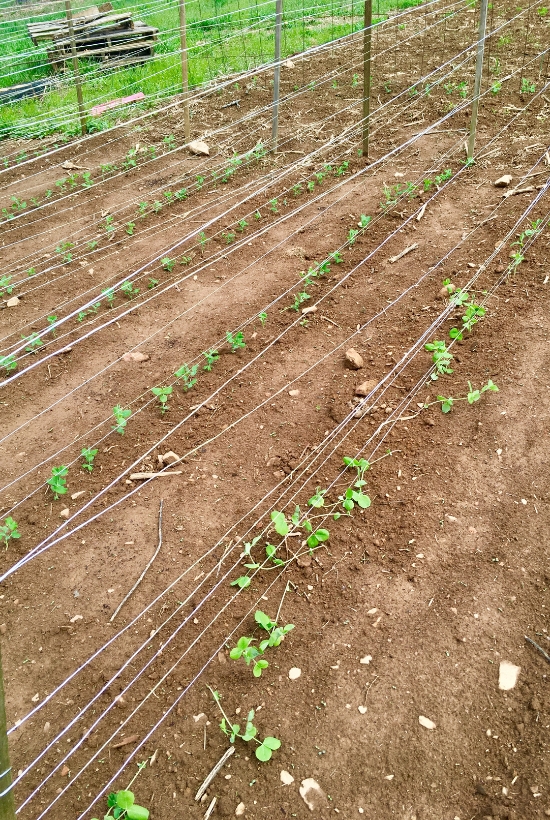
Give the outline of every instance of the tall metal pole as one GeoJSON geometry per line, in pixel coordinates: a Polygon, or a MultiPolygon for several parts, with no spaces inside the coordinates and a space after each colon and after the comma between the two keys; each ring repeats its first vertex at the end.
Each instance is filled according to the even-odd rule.
{"type": "Polygon", "coordinates": [[[0,649],[0,796],[0,820],[16,820],[14,797],[13,791],[11,787],[12,782],[8,743],[3,674],[1,654],[0,649]]]}
{"type": "Polygon", "coordinates": [[[371,41],[372,19],[372,0],[365,0],[364,7],[363,70],[363,135],[362,148],[363,157],[368,157],[369,147],[369,128],[370,106],[371,74],[371,41]]]}
{"type": "Polygon", "coordinates": [[[71,48],[73,70],[74,74],[77,98],[80,122],[81,126],[81,132],[84,136],[87,132],[87,127],[83,99],[82,89],[76,47],[73,22],[71,4],[70,0],[65,0],[65,5],[71,48]]]}
{"type": "Polygon", "coordinates": [[[478,40],[477,49],[476,72],[474,88],[474,94],[472,106],[472,112],[467,155],[469,160],[473,158],[476,134],[479,102],[484,56],[488,4],[488,0],[481,0],[478,40]]]}
{"type": "Polygon", "coordinates": [[[283,0],[276,0],[275,38],[275,51],[274,58],[275,62],[274,75],[273,101],[272,122],[272,150],[274,153],[277,149],[278,137],[278,120],[280,87],[280,71],[282,21],[283,5],[283,0]]]}
{"type": "Polygon", "coordinates": [[[180,37],[182,72],[182,84],[184,111],[184,129],[186,142],[190,140],[190,118],[189,105],[188,60],[186,34],[186,13],[185,0],[179,0],[180,37]]]}

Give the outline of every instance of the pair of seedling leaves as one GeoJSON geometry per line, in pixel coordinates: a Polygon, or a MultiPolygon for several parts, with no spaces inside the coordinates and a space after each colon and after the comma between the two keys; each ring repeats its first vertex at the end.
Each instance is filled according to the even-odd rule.
{"type": "Polygon", "coordinates": [[[256,611],[255,616],[255,620],[258,625],[268,633],[269,637],[260,641],[257,647],[252,645],[257,640],[252,637],[244,636],[239,639],[236,646],[230,652],[230,658],[234,660],[238,660],[242,657],[248,666],[253,662],[253,676],[260,677],[263,670],[267,668],[270,664],[262,656],[269,647],[278,647],[289,632],[296,627],[292,624],[288,624],[284,626],[279,626],[269,618],[266,614],[261,611],[256,611]]]}
{"type": "Polygon", "coordinates": [[[115,820],[148,820],[149,816],[149,811],[144,807],[136,804],[133,792],[126,790],[122,790],[118,792],[109,794],[107,799],[108,813],[104,816],[104,820],[110,820],[110,818],[115,818],[115,820]]]}

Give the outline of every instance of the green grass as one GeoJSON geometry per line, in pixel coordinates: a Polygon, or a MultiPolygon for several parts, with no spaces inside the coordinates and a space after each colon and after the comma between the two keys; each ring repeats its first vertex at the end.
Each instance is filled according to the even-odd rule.
{"type": "MultiPolygon", "coordinates": [[[[47,44],[34,47],[27,33],[26,18],[32,7],[13,4],[2,12],[9,20],[0,22],[0,60],[0,88],[52,76],[54,87],[40,98],[31,98],[0,107],[0,137],[38,137],[53,133],[70,136],[79,132],[75,94],[71,73],[52,75],[46,56],[47,44]]],[[[192,87],[228,73],[250,69],[270,61],[273,57],[274,45],[273,17],[276,2],[261,3],[240,12],[240,0],[201,0],[187,3],[189,62],[189,80],[192,87]]],[[[90,130],[103,130],[122,118],[135,115],[136,111],[145,110],[181,90],[181,62],[179,53],[178,6],[174,0],[171,8],[156,11],[154,3],[134,4],[119,0],[113,0],[114,9],[132,10],[134,18],[159,28],[159,35],[154,58],[139,66],[109,70],[93,60],[80,60],[80,69],[83,76],[83,94],[86,108],[119,97],[142,91],[148,98],[145,102],[89,120],[90,130]]],[[[284,57],[350,33],[362,27],[362,4],[356,0],[316,0],[314,6],[305,0],[285,0],[282,52],[284,57]]],[[[375,12],[382,16],[391,8],[404,8],[420,4],[420,0],[376,0],[375,12]]],[[[58,19],[62,15],[42,12],[35,20],[58,19]]],[[[75,0],[73,10],[88,6],[89,2],[75,0]]],[[[243,6],[252,6],[252,0],[243,1],[243,6]]]]}

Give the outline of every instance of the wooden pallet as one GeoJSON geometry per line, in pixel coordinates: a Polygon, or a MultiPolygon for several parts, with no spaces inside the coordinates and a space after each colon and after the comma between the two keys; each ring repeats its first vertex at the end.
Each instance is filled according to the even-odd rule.
{"type": "MultiPolygon", "coordinates": [[[[113,13],[109,8],[94,6],[79,13],[73,20],[74,42],[78,57],[98,59],[104,62],[131,64],[133,62],[141,62],[153,56],[159,30],[140,21],[133,21],[130,12],[113,13]]],[[[55,72],[65,69],[67,63],[72,57],[71,48],[72,44],[66,19],[43,23],[28,23],[29,35],[35,44],[50,40],[53,46],[46,52],[55,72]]]]}

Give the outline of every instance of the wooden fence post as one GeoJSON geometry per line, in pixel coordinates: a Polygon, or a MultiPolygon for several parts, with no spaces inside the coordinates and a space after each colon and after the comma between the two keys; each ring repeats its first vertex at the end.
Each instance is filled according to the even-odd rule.
{"type": "Polygon", "coordinates": [[[479,27],[477,50],[476,71],[470,128],[470,132],[468,144],[467,156],[469,160],[473,159],[476,134],[477,122],[483,65],[488,5],[488,0],[481,0],[479,27]]]}
{"type": "Polygon", "coordinates": [[[13,791],[11,788],[12,781],[7,732],[7,724],[5,708],[5,699],[1,650],[0,651],[0,820],[16,820],[14,797],[13,791]]]}
{"type": "Polygon", "coordinates": [[[363,157],[367,158],[369,150],[369,128],[370,106],[371,72],[371,42],[372,20],[372,0],[365,0],[364,7],[363,70],[363,136],[362,149],[363,157]]]}
{"type": "Polygon", "coordinates": [[[276,153],[278,140],[278,121],[280,88],[280,77],[281,65],[280,67],[281,51],[282,17],[283,7],[283,0],[276,0],[275,38],[275,48],[274,59],[275,63],[274,72],[273,102],[272,121],[272,151],[276,153]]]}
{"type": "Polygon", "coordinates": [[[186,34],[186,13],[185,0],[179,0],[180,37],[182,73],[182,89],[184,97],[184,129],[186,142],[190,140],[190,122],[189,99],[188,62],[186,34]]]}
{"type": "Polygon", "coordinates": [[[82,135],[87,134],[87,127],[83,99],[82,88],[77,55],[73,22],[71,4],[70,0],[65,0],[65,5],[71,48],[73,70],[74,74],[81,130],[82,135]]]}

